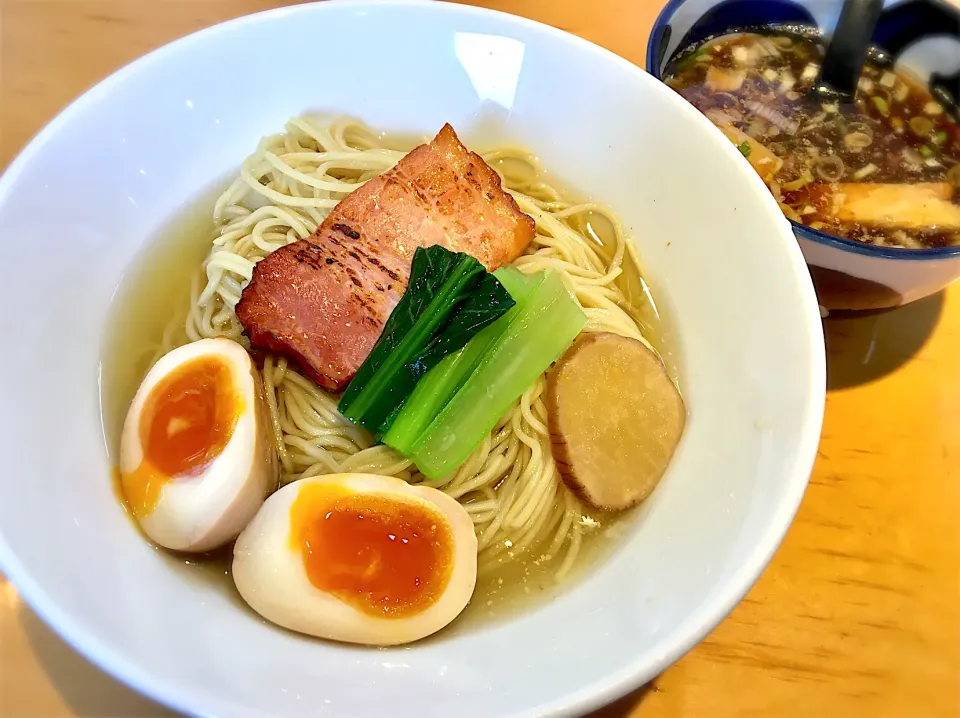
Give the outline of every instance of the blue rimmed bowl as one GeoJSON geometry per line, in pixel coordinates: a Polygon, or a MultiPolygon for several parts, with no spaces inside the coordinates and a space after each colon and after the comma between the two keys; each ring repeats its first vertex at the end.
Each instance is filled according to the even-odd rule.
{"type": "MultiPolygon", "coordinates": [[[[908,303],[938,292],[960,276],[960,246],[928,249],[908,249],[874,246],[846,239],[791,222],[813,279],[820,303],[829,310],[883,309],[908,303]]],[[[764,26],[788,24],[814,26],[828,33],[838,18],[843,0],[670,0],[656,21],[648,43],[647,70],[659,80],[671,59],[681,50],[722,34],[764,26]]],[[[897,68],[909,71],[954,100],[960,98],[960,7],[937,0],[887,0],[874,37],[874,43],[896,57],[897,68]]]]}

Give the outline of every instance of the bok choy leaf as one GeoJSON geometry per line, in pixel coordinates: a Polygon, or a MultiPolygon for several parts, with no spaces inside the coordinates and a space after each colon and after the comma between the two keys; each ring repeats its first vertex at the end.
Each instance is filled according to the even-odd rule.
{"type": "Polygon", "coordinates": [[[482,441],[511,406],[536,379],[555,362],[588,322],[577,301],[568,293],[558,273],[548,272],[526,298],[518,302],[517,310],[511,313],[506,328],[484,352],[479,364],[414,443],[406,456],[415,460],[420,471],[430,479],[442,478],[458,467],[482,441]]]}
{"type": "Polygon", "coordinates": [[[447,356],[425,375],[418,383],[381,441],[404,455],[409,455],[413,445],[459,388],[475,370],[486,352],[506,330],[512,318],[519,310],[526,299],[543,280],[543,272],[527,277],[510,265],[497,270],[494,275],[508,291],[517,304],[504,315],[475,335],[462,349],[447,356]]]}
{"type": "Polygon", "coordinates": [[[341,398],[338,410],[347,418],[378,436],[385,433],[419,380],[447,355],[460,349],[476,334],[508,311],[515,303],[505,288],[475,259],[463,253],[455,253],[436,245],[428,248],[418,248],[414,255],[407,290],[389,317],[378,341],[341,398]]]}

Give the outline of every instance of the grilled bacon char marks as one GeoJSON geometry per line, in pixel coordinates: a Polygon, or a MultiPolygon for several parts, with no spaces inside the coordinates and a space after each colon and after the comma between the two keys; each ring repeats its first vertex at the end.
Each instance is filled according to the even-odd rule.
{"type": "Polygon", "coordinates": [[[259,262],[235,310],[254,348],[291,358],[304,373],[324,388],[337,393],[346,387],[375,344],[387,319],[407,287],[410,265],[416,247],[438,245],[474,256],[491,271],[519,257],[534,236],[534,223],[501,188],[498,175],[477,155],[468,151],[447,124],[432,142],[408,153],[395,167],[364,184],[341,201],[312,236],[279,249],[259,262]]]}

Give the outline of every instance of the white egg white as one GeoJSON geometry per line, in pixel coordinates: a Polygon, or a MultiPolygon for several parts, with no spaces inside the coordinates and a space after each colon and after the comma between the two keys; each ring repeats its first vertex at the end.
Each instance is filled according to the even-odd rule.
{"type": "Polygon", "coordinates": [[[366,474],[339,474],[304,479],[285,486],[271,496],[239,537],[235,545],[232,575],[242,597],[252,608],[269,621],[295,631],[337,641],[380,646],[404,644],[421,639],[441,629],[459,615],[471,598],[476,582],[477,560],[477,542],[470,516],[456,500],[433,488],[413,486],[398,478],[366,474]],[[291,543],[291,507],[301,491],[311,484],[332,485],[352,493],[367,494],[420,505],[446,523],[453,543],[451,555],[451,574],[445,589],[431,606],[414,615],[394,617],[371,616],[337,597],[314,586],[305,572],[301,553],[291,543]]]}
{"type": "Polygon", "coordinates": [[[137,517],[144,532],[157,544],[170,549],[189,552],[205,552],[221,546],[235,538],[255,514],[269,494],[277,488],[279,477],[276,455],[270,434],[268,415],[259,374],[246,350],[238,344],[225,338],[200,340],[173,350],[159,360],[144,379],[128,411],[121,438],[120,467],[121,474],[130,474],[139,467],[145,454],[141,441],[141,419],[146,399],[159,381],[187,362],[203,357],[214,357],[229,366],[237,394],[243,399],[234,430],[222,453],[196,475],[174,478],[164,484],[156,504],[148,514],[137,517]]]}

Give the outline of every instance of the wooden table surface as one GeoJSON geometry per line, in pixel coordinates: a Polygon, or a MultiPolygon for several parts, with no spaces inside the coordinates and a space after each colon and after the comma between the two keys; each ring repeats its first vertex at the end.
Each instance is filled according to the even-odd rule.
{"type": "MultiPolygon", "coordinates": [[[[826,320],[829,386],[819,458],[796,521],[763,577],[733,614],[698,647],[647,687],[598,713],[605,718],[760,716],[782,718],[933,718],[960,716],[960,299],[960,283],[951,291],[885,314],[826,320]]],[[[217,22],[284,3],[273,0],[0,0],[0,169],[4,168],[32,135],[78,94],[127,62],[168,41],[217,22]]],[[[15,718],[34,716],[170,716],[169,712],[122,687],[71,650],[38,619],[0,575],[0,716],[15,718]]],[[[639,64],[643,64],[646,37],[663,0],[485,0],[482,4],[533,18],[585,37],[639,64]]]]}

